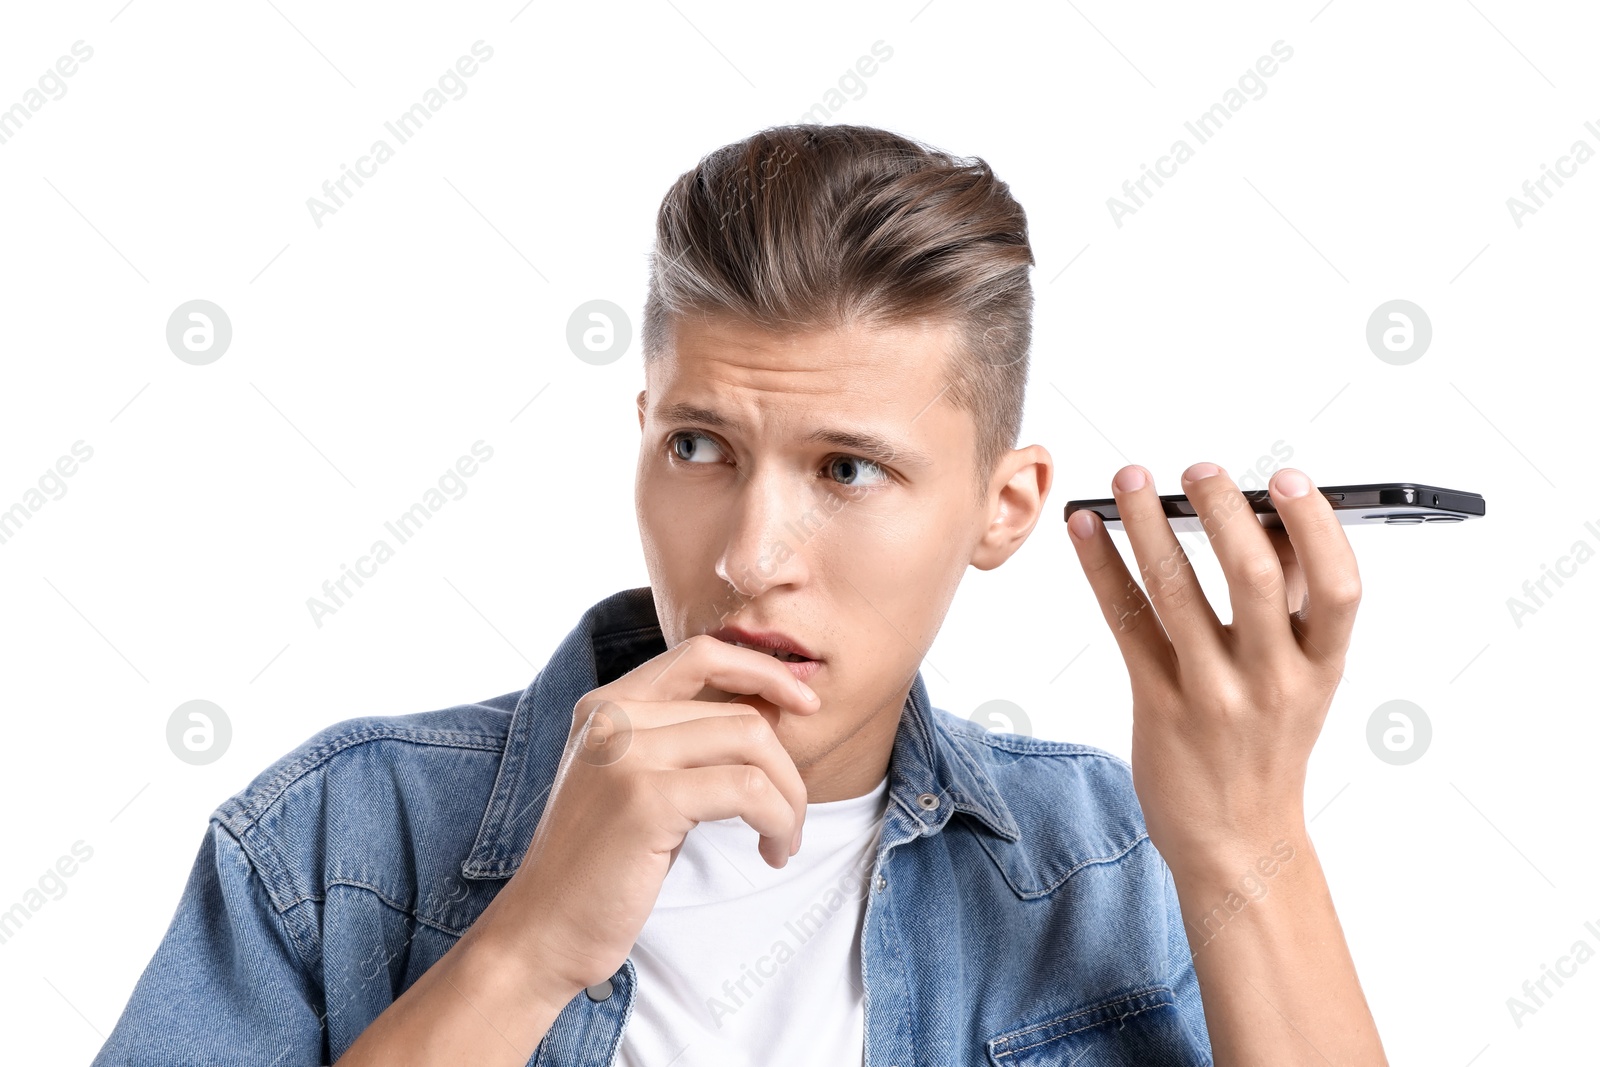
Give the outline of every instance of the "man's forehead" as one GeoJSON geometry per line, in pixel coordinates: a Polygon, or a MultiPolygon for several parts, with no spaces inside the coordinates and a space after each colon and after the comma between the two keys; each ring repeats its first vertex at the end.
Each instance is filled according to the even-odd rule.
{"type": "Polygon", "coordinates": [[[744,403],[771,401],[813,408],[825,406],[851,413],[851,417],[893,419],[899,409],[907,407],[902,423],[920,413],[949,388],[951,363],[948,357],[949,330],[931,321],[891,325],[862,324],[779,333],[737,319],[698,317],[676,323],[673,342],[645,367],[652,403],[711,395],[736,396],[744,403]]]}

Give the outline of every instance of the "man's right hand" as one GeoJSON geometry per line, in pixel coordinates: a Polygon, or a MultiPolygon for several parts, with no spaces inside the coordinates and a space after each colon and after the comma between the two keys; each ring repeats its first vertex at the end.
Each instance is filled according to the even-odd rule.
{"type": "Polygon", "coordinates": [[[569,738],[533,839],[518,870],[452,948],[377,1018],[338,1061],[338,1067],[392,1067],[399,1064],[506,1066],[525,1064],[561,1011],[580,991],[615,974],[632,950],[686,834],[700,821],[741,817],[760,834],[760,851],[769,864],[782,868],[797,848],[808,796],[798,771],[772,729],[781,710],[809,716],[819,710],[819,700],[772,656],[699,634],[577,701],[569,738]],[[750,694],[751,703],[729,702],[729,695],[750,694]]]}
{"type": "Polygon", "coordinates": [[[528,962],[556,1005],[616,973],[632,950],[687,833],[701,821],[740,817],[760,834],[760,853],[771,866],[782,868],[798,848],[808,795],[797,769],[774,732],[777,709],[810,716],[821,708],[817,696],[771,655],[698,634],[577,701],[569,739],[540,820],[520,868],[475,922],[473,932],[528,962]],[[727,699],[727,693],[762,697],[762,708],[727,699]]]}

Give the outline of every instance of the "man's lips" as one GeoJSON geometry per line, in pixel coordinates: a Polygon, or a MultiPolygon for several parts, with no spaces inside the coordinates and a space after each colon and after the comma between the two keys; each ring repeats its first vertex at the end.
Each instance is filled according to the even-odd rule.
{"type": "Polygon", "coordinates": [[[731,644],[740,645],[770,654],[779,653],[775,656],[798,681],[807,682],[822,668],[823,662],[807,647],[788,635],[775,631],[754,631],[732,626],[726,626],[710,632],[710,636],[731,644]]]}
{"type": "Polygon", "coordinates": [[[820,662],[819,657],[796,639],[777,631],[754,631],[732,626],[725,626],[710,632],[711,636],[728,643],[740,645],[771,654],[782,653],[776,657],[785,662],[797,665],[805,661],[820,662]]]}

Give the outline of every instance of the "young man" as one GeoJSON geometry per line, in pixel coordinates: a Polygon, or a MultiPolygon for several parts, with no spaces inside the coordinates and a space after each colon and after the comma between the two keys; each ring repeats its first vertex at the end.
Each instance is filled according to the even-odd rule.
{"type": "Polygon", "coordinates": [[[1326,502],[1297,471],[1280,471],[1270,489],[1288,532],[1264,530],[1226,474],[1199,463],[1184,478],[1229,580],[1233,621],[1219,623],[1163,516],[1147,471],[1125,466],[1112,485],[1151,599],[1138,588],[1102,525],[1072,530],[1072,541],[1131,672],[1134,706],[1133,767],[1095,748],[990,731],[931,705],[919,668],[965,571],[1005,563],[1041,519],[1054,468],[1044,447],[1015,448],[1026,383],[1032,301],[1025,213],[989,168],[869,127],[797,125],[770,129],[710,154],[670,189],[661,207],[645,318],[636,503],[650,586],[611,594],[589,609],[526,691],[431,713],[350,720],[321,732],[218,808],[171,927],[96,1063],[673,1065],[1378,1064],[1385,1061],[1303,819],[1305,765],[1339,679],[1360,592],[1354,557],[1326,502]]]}

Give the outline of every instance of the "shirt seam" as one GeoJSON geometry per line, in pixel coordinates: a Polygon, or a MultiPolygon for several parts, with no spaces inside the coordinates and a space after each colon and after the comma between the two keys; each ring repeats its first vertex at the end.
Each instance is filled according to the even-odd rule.
{"type": "Polygon", "coordinates": [[[430,747],[459,748],[487,751],[503,750],[506,742],[505,735],[411,728],[380,723],[349,733],[342,733],[313,749],[281,770],[271,779],[230,798],[217,808],[212,817],[228,824],[231,830],[241,838],[257,825],[270,808],[277,803],[290,787],[328,762],[333,756],[358,745],[380,740],[393,740],[430,747]]]}
{"type": "Polygon", "coordinates": [[[1066,871],[1057,881],[1033,890],[1025,890],[1014,882],[1009,872],[990,846],[989,842],[979,834],[978,839],[980,845],[990,857],[1006,881],[1019,896],[1026,899],[1049,895],[1057,890],[1071,877],[1088,866],[1120,863],[1142,843],[1149,840],[1148,831],[1143,831],[1133,841],[1120,851],[1104,856],[1097,856],[1082,860],[1066,871]]]}
{"type": "Polygon", "coordinates": [[[342,877],[327,880],[320,895],[309,894],[294,901],[290,908],[307,902],[324,903],[329,889],[335,886],[345,886],[369,892],[384,905],[411,920],[456,938],[461,937],[469,927],[454,929],[392,899],[378,886],[352,878],[342,877]]]}
{"type": "Polygon", "coordinates": [[[334,756],[357,745],[374,741],[391,740],[436,747],[493,752],[504,749],[504,738],[457,731],[414,730],[389,724],[377,724],[352,733],[342,734],[312,750],[259,788],[260,797],[246,802],[238,794],[215,810],[212,819],[226,828],[250,858],[275,909],[281,916],[310,897],[298,891],[293,874],[271,836],[262,827],[262,821],[292,785],[322,768],[334,756]]]}
{"type": "Polygon", "coordinates": [[[233,842],[246,867],[248,877],[256,881],[268,903],[272,924],[292,950],[303,975],[309,976],[313,969],[309,962],[308,949],[302,945],[291,924],[286,921],[283,913],[289,909],[280,909],[269,884],[249,846],[226,825],[214,818],[213,823],[233,842]]]}
{"type": "Polygon", "coordinates": [[[1105,760],[1124,767],[1128,766],[1127,761],[1113,753],[1095,746],[1074,742],[1021,738],[1019,743],[1011,742],[992,731],[986,731],[982,734],[960,734],[960,738],[1018,754],[1054,758],[1091,758],[1105,760]]]}

